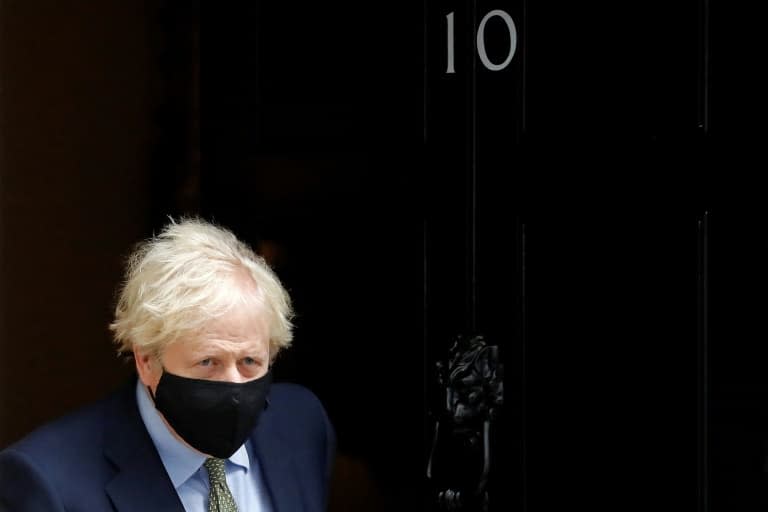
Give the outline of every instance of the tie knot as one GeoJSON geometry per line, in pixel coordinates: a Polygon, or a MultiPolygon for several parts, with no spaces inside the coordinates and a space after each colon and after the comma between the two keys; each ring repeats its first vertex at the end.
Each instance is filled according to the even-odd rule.
{"type": "Polygon", "coordinates": [[[237,506],[233,497],[227,485],[225,471],[225,460],[217,458],[209,458],[205,461],[204,466],[208,471],[210,486],[208,512],[238,512],[237,506]]]}
{"type": "Polygon", "coordinates": [[[225,471],[225,460],[218,458],[209,458],[205,461],[204,466],[207,470],[209,474],[209,478],[211,482],[226,482],[225,471]]]}

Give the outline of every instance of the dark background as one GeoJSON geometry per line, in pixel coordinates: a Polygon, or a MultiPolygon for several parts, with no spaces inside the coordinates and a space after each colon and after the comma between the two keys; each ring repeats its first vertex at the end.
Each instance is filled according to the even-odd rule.
{"type": "MultiPolygon", "coordinates": [[[[0,446],[8,445],[38,425],[113,390],[132,370],[115,357],[107,328],[123,260],[135,242],[156,232],[169,215],[199,214],[230,227],[270,260],[293,296],[298,314],[295,346],[277,362],[277,378],[304,383],[321,397],[339,433],[333,510],[387,510],[421,502],[426,454],[439,390],[434,384],[434,363],[459,333],[481,333],[501,348],[506,367],[506,409],[494,447],[493,508],[547,510],[566,504],[593,509],[762,510],[765,505],[765,404],[766,219],[762,183],[765,106],[760,19],[750,3],[695,0],[676,2],[455,2],[330,4],[314,2],[68,2],[0,0],[0,446]],[[509,68],[491,73],[475,58],[475,28],[490,9],[504,9],[516,20],[518,50],[509,68]],[[456,73],[446,74],[445,14],[455,12],[456,73]]],[[[489,59],[503,61],[509,38],[497,18],[486,25],[489,59]]]]}

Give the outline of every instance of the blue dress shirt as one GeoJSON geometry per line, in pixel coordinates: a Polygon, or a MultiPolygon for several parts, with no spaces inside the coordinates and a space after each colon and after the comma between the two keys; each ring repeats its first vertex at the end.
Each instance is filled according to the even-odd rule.
{"type": "MultiPolygon", "coordinates": [[[[184,507],[187,512],[207,512],[209,488],[207,471],[203,466],[206,456],[190,448],[174,437],[155,408],[147,390],[138,378],[136,394],[140,415],[159,454],[166,471],[169,476],[184,507]]],[[[268,491],[265,486],[258,462],[251,445],[251,441],[247,440],[226,462],[225,466],[227,483],[240,511],[255,512],[271,512],[272,508],[268,491]]]]}

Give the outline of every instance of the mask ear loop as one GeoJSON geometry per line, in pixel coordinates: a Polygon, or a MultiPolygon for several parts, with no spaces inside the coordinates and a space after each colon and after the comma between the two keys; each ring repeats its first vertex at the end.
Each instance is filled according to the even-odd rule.
{"type": "MultiPolygon", "coordinates": [[[[154,394],[149,386],[146,386],[149,395],[155,405],[156,405],[155,394],[154,394]]],[[[164,366],[164,365],[161,364],[161,369],[162,371],[160,380],[158,382],[158,386],[163,377],[167,371],[164,366]]]]}

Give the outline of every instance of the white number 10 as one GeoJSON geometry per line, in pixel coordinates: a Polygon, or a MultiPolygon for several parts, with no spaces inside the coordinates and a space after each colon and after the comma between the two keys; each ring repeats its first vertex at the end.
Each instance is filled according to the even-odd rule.
{"type": "MultiPolygon", "coordinates": [[[[497,9],[489,12],[483,17],[478,28],[476,39],[478,56],[485,67],[492,71],[499,71],[505,69],[511,61],[516,51],[517,41],[517,31],[514,21],[510,15],[502,10],[497,9]],[[485,27],[489,19],[496,16],[500,17],[506,24],[510,38],[510,46],[507,56],[504,61],[498,64],[491,62],[487,55],[485,43],[485,27]]],[[[446,15],[447,25],[447,64],[446,73],[449,74],[455,73],[454,30],[454,11],[446,15]]]]}

